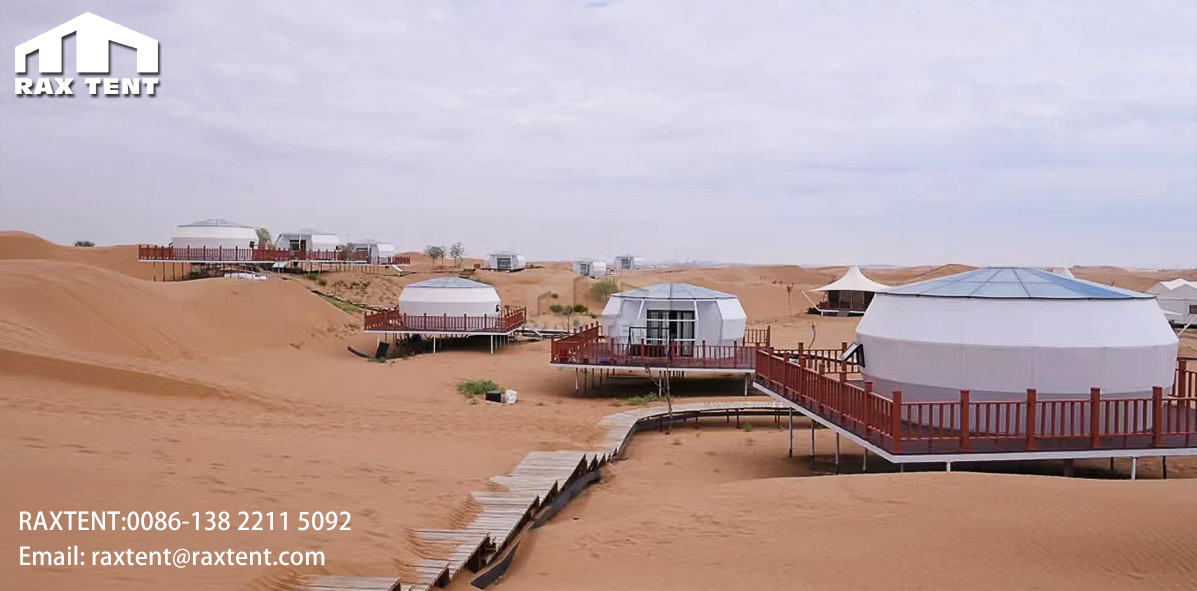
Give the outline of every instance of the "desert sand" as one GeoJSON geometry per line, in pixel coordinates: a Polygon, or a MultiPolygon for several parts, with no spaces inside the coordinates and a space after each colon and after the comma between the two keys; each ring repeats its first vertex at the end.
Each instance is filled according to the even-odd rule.
{"type": "MultiPolygon", "coordinates": [[[[106,548],[281,549],[325,551],[328,564],[305,572],[392,575],[420,556],[405,533],[415,527],[450,527],[469,511],[465,496],[511,468],[527,451],[587,447],[599,434],[594,424],[652,386],[640,379],[603,396],[575,397],[572,372],[549,367],[547,342],[514,343],[490,357],[483,343],[378,365],[352,356],[345,346],[372,347],[375,338],[361,333],[361,317],[332,306],[309,290],[317,288],[366,305],[393,306],[402,285],[435,275],[431,263],[417,256],[414,275],[399,278],[353,272],[328,273],[323,286],[298,275],[253,282],[224,279],[157,283],[132,246],[87,249],[57,246],[25,233],[0,234],[0,513],[15,522],[16,511],[105,510],[133,511],[349,511],[352,531],[23,532],[0,527],[0,582],[13,589],[289,589],[297,570],[259,567],[17,567],[17,546],[106,548]],[[454,390],[462,379],[491,379],[520,392],[517,405],[472,404],[454,390]]],[[[699,583],[730,588],[1180,588],[1197,580],[1192,533],[1197,530],[1197,482],[1192,463],[1170,463],[1170,481],[1124,481],[1094,465],[1095,480],[1004,474],[868,474],[813,479],[805,457],[787,458],[785,437],[769,423],[751,432],[715,428],[641,437],[627,460],[607,468],[606,480],[541,531],[501,589],[691,588],[699,583]]],[[[622,278],[625,287],[684,280],[741,295],[752,323],[773,325],[776,345],[834,346],[851,339],[856,319],[807,317],[803,291],[833,280],[842,270],[774,266],[654,271],[622,278]]],[[[547,313],[549,300],[600,306],[588,298],[590,279],[576,280],[564,262],[512,274],[477,272],[510,304],[527,306],[543,327],[590,321],[547,313]]],[[[1140,289],[1171,276],[1197,277],[1194,271],[1158,273],[1079,268],[1078,276],[1140,289]]],[[[954,273],[960,266],[868,271],[878,281],[893,283],[954,273]]],[[[737,393],[738,385],[697,379],[680,390],[688,396],[737,393]]],[[[1197,355],[1197,341],[1186,336],[1182,348],[1197,355]]],[[[1154,466],[1140,466],[1145,477],[1159,476],[1154,466]]]]}

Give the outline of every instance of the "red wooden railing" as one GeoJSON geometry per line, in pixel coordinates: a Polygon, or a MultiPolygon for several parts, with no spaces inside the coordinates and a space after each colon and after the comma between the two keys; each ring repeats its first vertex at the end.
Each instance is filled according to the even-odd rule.
{"type": "Polygon", "coordinates": [[[508,307],[499,316],[441,315],[415,315],[405,314],[398,310],[390,310],[365,314],[364,326],[366,331],[421,331],[444,332],[508,332],[523,326],[526,320],[526,310],[521,307],[512,308],[508,307]]]}
{"type": "Polygon", "coordinates": [[[757,353],[756,376],[757,383],[892,453],[928,453],[1001,452],[1034,450],[1125,449],[1160,447],[1191,447],[1197,445],[1197,396],[1183,359],[1178,364],[1179,379],[1172,395],[1164,397],[1163,388],[1156,387],[1151,397],[1103,398],[1099,389],[1093,388],[1086,397],[1040,399],[1034,389],[1028,390],[1025,400],[975,401],[968,390],[960,391],[958,400],[930,402],[904,402],[900,390],[887,397],[873,391],[870,381],[859,386],[845,380],[846,371],[828,372],[826,359],[762,350],[757,353]]]}
{"type": "Polygon", "coordinates": [[[302,261],[389,265],[411,265],[410,256],[370,256],[370,252],[360,251],[328,250],[317,251],[293,250],[281,248],[199,247],[181,247],[141,245],[137,248],[139,260],[146,261],[213,262],[281,262],[302,261]]]}
{"type": "Polygon", "coordinates": [[[763,328],[746,328],[742,343],[745,345],[752,345],[760,347],[769,347],[771,344],[771,326],[767,326],[763,328]]]}
{"type": "MultiPolygon", "coordinates": [[[[551,341],[551,362],[560,364],[638,367],[664,367],[684,369],[752,369],[757,359],[757,351],[769,348],[754,344],[712,345],[702,342],[653,343],[649,342],[628,343],[609,340],[601,334],[601,328],[597,323],[583,327],[567,336],[551,341]]],[[[769,329],[754,329],[760,332],[753,337],[768,339],[769,329]]]]}

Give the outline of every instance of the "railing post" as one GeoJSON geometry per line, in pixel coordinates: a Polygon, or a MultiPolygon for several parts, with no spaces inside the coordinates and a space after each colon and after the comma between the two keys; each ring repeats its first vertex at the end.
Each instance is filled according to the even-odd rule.
{"type": "Polygon", "coordinates": [[[892,394],[891,415],[891,429],[892,449],[895,454],[901,451],[901,420],[902,392],[899,390],[894,390],[892,394]]]}
{"type": "Polygon", "coordinates": [[[966,451],[970,449],[970,414],[970,391],[967,389],[960,389],[960,418],[961,422],[960,431],[960,443],[962,450],[966,451]]]}
{"type": "Polygon", "coordinates": [[[1091,447],[1098,448],[1100,441],[1100,425],[1101,411],[1100,388],[1096,387],[1092,387],[1090,393],[1090,431],[1091,447]]]}
{"type": "Polygon", "coordinates": [[[1035,388],[1028,388],[1026,402],[1027,406],[1026,445],[1028,450],[1036,449],[1035,432],[1037,421],[1037,393],[1035,388]]]}
{"type": "Polygon", "coordinates": [[[804,344],[801,342],[798,343],[797,362],[800,367],[803,365],[804,344]]]}
{"type": "Polygon", "coordinates": [[[1188,396],[1187,371],[1187,360],[1183,359],[1178,359],[1177,378],[1175,381],[1175,385],[1173,395],[1179,397],[1188,396]]]}
{"type": "Polygon", "coordinates": [[[1163,398],[1162,396],[1163,388],[1155,385],[1152,389],[1152,414],[1153,418],[1152,431],[1152,447],[1159,447],[1161,441],[1161,437],[1163,406],[1163,398]]]}
{"type": "Polygon", "coordinates": [[[864,385],[865,394],[864,398],[865,412],[865,433],[866,441],[871,434],[875,420],[874,412],[872,406],[874,382],[865,380],[864,385]]]}

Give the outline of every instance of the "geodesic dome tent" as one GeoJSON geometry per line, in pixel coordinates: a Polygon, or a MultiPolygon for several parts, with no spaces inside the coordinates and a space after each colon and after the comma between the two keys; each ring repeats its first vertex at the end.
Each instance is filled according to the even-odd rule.
{"type": "Polygon", "coordinates": [[[523,255],[510,251],[501,251],[487,255],[485,269],[491,270],[508,271],[514,271],[524,269],[526,265],[526,260],[523,255]]]}
{"type": "Polygon", "coordinates": [[[1197,282],[1190,281],[1180,278],[1167,281],[1160,282],[1148,290],[1148,293],[1156,295],[1159,307],[1170,314],[1168,319],[1172,322],[1185,326],[1192,324],[1197,324],[1197,282]]]}
{"type": "Polygon", "coordinates": [[[977,400],[1023,400],[1028,388],[1035,388],[1041,398],[1083,398],[1091,387],[1099,387],[1106,398],[1150,395],[1153,386],[1172,387],[1179,342],[1161,313],[1153,296],[1030,268],[986,268],[879,291],[856,329],[863,362],[862,373],[881,393],[901,389],[907,402],[958,400],[960,389],[969,389],[977,400]]]}
{"type": "Polygon", "coordinates": [[[717,345],[731,345],[743,343],[747,319],[745,312],[737,296],[694,285],[682,283],[666,283],[619,293],[612,295],[602,312],[601,321],[606,337],[613,342],[664,344],[672,342],[717,345]]]}
{"type": "Polygon", "coordinates": [[[309,252],[320,251],[334,251],[344,243],[336,234],[312,228],[301,228],[301,229],[289,232],[281,233],[274,239],[277,247],[294,251],[305,251],[309,252]]]}

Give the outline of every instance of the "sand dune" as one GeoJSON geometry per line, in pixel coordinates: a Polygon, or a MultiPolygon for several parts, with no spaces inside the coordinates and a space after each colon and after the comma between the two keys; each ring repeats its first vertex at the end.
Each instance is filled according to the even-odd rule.
{"type": "MultiPolygon", "coordinates": [[[[0,511],[83,509],[199,511],[351,511],[356,522],[352,533],[236,532],[101,532],[87,537],[0,529],[0,551],[12,555],[17,545],[122,547],[277,548],[326,551],[328,573],[393,574],[428,551],[412,545],[405,532],[414,527],[451,527],[467,509],[466,496],[534,450],[585,449],[598,437],[597,418],[628,407],[622,398],[649,393],[651,383],[629,378],[610,396],[574,397],[572,373],[547,366],[548,343],[518,343],[487,356],[485,343],[386,364],[368,363],[346,352],[346,343],[368,347],[375,339],[360,332],[360,316],[343,312],[308,291],[316,287],[375,305],[392,306],[404,284],[438,275],[430,261],[417,257],[414,275],[398,278],[355,272],[325,273],[325,287],[296,274],[260,282],[215,279],[176,283],[148,282],[133,247],[77,249],[53,245],[30,235],[6,232],[0,236],[0,387],[0,511]],[[520,391],[519,405],[472,404],[454,390],[462,379],[490,379],[520,391]]],[[[670,588],[686,581],[732,588],[793,587],[796,580],[826,583],[833,572],[846,573],[851,587],[890,587],[897,572],[920,587],[996,587],[1002,579],[971,579],[989,554],[1003,569],[1034,556],[1019,540],[1063,565],[1054,571],[1037,562],[1018,584],[1170,587],[1192,573],[1175,563],[1194,560],[1176,541],[1193,508],[1174,483],[1098,483],[996,476],[942,481],[936,476],[760,480],[797,474],[780,441],[743,454],[739,437],[724,451],[649,469],[686,486],[650,479],[622,490],[637,479],[634,462],[609,468],[608,480],[544,532],[504,588],[670,588]],[[1128,560],[1149,570],[1134,570],[1106,548],[1120,538],[1135,543],[1128,560]],[[861,557],[861,541],[878,539],[891,553],[861,557]],[[921,542],[955,562],[935,565],[917,551],[921,542]],[[1054,548],[1072,535],[1086,552],[1054,548]],[[958,518],[923,518],[941,505],[958,518]],[[1103,512],[1120,513],[1106,534],[1103,512]],[[1059,531],[1033,532],[1037,520],[1059,531]],[[677,565],[658,570],[655,556],[677,565]],[[756,579],[725,579],[741,570],[756,579]],[[702,480],[720,469],[718,483],[702,480]],[[726,507],[734,521],[714,511],[726,507]]],[[[828,348],[851,338],[857,319],[809,317],[801,291],[829,282],[842,270],[777,266],[653,270],[620,278],[624,288],[681,280],[741,295],[753,323],[772,323],[778,347],[806,343],[828,348]]],[[[20,568],[0,561],[2,586],[23,589],[288,589],[297,571],[289,569],[20,568]]],[[[594,280],[576,278],[564,262],[515,273],[476,272],[511,304],[547,308],[548,301],[601,306],[586,297],[594,280]]],[[[677,384],[679,396],[739,392],[739,383],[693,380],[677,384]]],[[[953,266],[868,272],[881,281],[947,274],[953,266]]],[[[565,316],[544,313],[536,321],[565,324],[565,316]]]]}
{"type": "Polygon", "coordinates": [[[616,465],[614,481],[590,491],[583,507],[542,529],[534,551],[499,588],[516,590],[645,588],[660,590],[706,588],[731,589],[1190,589],[1197,578],[1197,549],[1191,544],[1197,527],[1197,481],[1120,482],[1011,475],[922,473],[754,480],[657,493],[641,481],[636,499],[621,497],[619,487],[628,487],[616,465]]]}

